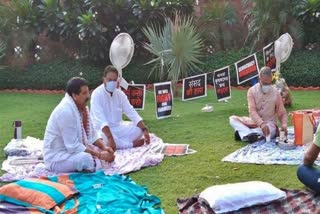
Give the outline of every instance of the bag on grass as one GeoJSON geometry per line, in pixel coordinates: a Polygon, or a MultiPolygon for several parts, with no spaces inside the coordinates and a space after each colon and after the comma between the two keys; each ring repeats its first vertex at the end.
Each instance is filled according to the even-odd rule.
{"type": "Polygon", "coordinates": [[[313,141],[314,134],[315,120],[313,115],[306,112],[301,111],[297,111],[292,113],[292,121],[294,126],[295,144],[296,145],[300,146],[311,142],[313,141]]]}

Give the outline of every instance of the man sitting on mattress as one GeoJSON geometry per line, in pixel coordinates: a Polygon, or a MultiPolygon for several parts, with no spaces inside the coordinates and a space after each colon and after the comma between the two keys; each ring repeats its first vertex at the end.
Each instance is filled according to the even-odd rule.
{"type": "Polygon", "coordinates": [[[87,80],[78,77],[74,77],[68,81],[66,88],[66,93],[64,97],[51,114],[46,127],[44,139],[43,156],[46,169],[57,173],[61,173],[79,171],[94,171],[96,163],[99,164],[100,162],[94,160],[97,159],[104,160],[111,163],[114,159],[114,152],[111,147],[106,147],[102,139],[94,129],[91,122],[86,104],[90,97],[87,80]]]}
{"type": "Polygon", "coordinates": [[[232,116],[229,118],[230,124],[235,130],[235,139],[245,141],[252,143],[265,138],[269,141],[277,135],[278,128],[277,127],[277,118],[279,118],[281,122],[281,130],[285,132],[285,135],[287,135],[287,114],[280,94],[275,87],[272,86],[272,70],[268,67],[264,67],[260,69],[259,78],[259,83],[256,84],[249,89],[247,95],[249,115],[251,117],[244,117],[232,116]]]}
{"type": "Polygon", "coordinates": [[[100,130],[101,135],[111,148],[116,149],[123,149],[141,146],[150,143],[150,138],[149,133],[142,119],[130,103],[126,95],[119,89],[117,87],[119,83],[118,79],[119,75],[118,70],[114,67],[109,65],[105,68],[103,76],[103,83],[92,92],[91,105],[91,113],[94,125],[96,129],[100,130]],[[123,113],[133,122],[129,124],[123,124],[122,120],[123,113]]]}

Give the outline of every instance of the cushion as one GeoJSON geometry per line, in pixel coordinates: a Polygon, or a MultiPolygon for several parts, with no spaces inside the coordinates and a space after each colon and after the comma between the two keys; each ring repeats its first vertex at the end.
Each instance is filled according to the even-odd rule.
{"type": "Polygon", "coordinates": [[[259,181],[249,181],[251,182],[235,183],[236,184],[217,185],[209,187],[199,194],[199,201],[203,203],[207,203],[211,207],[215,213],[222,213],[226,212],[233,211],[246,207],[248,207],[259,204],[264,204],[278,199],[282,199],[286,198],[286,193],[268,183],[259,181]]]}
{"type": "Polygon", "coordinates": [[[2,186],[0,189],[0,200],[24,206],[35,206],[39,208],[48,210],[70,198],[78,192],[74,187],[43,179],[32,178],[30,179],[26,179],[2,186]]]}

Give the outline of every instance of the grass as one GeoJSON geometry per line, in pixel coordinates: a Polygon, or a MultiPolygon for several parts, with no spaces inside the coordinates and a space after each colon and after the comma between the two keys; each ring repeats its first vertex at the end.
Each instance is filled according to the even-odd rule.
{"type": "MultiPolygon", "coordinates": [[[[191,101],[184,102],[175,98],[173,117],[157,120],[155,116],[155,107],[153,93],[147,93],[145,110],[140,112],[151,132],[155,133],[167,143],[186,143],[199,152],[194,154],[180,157],[167,157],[157,167],[150,167],[129,174],[138,184],[147,186],[150,193],[160,197],[165,213],[177,213],[176,198],[187,197],[200,192],[207,187],[212,185],[239,182],[253,180],[257,180],[269,182],[278,187],[297,189],[302,189],[303,185],[296,178],[296,166],[268,165],[242,164],[220,162],[223,157],[246,145],[245,143],[234,141],[233,131],[229,125],[228,119],[229,115],[247,115],[246,90],[232,90],[232,99],[227,103],[218,103],[212,90],[209,90],[207,97],[191,101]],[[202,113],[201,108],[208,103],[213,105],[214,111],[210,113],[202,113]]],[[[0,93],[0,151],[9,142],[13,135],[12,121],[19,119],[23,121],[23,137],[31,136],[43,139],[44,132],[47,120],[51,112],[61,99],[63,95],[52,95],[5,93],[0,93]]],[[[297,91],[293,93],[293,107],[287,111],[298,109],[318,107],[320,102],[320,91],[297,91]]],[[[1,152],[0,161],[4,161],[5,155],[1,152]]]]}

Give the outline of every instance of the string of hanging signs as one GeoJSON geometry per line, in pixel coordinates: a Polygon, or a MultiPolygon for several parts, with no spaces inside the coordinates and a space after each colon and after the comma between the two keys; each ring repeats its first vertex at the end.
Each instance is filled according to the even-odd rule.
{"type": "MultiPolygon", "coordinates": [[[[213,74],[213,83],[217,100],[222,101],[227,100],[231,98],[230,69],[230,65],[211,72],[206,73],[185,78],[182,81],[182,102],[207,96],[207,74],[213,74]]],[[[160,119],[172,116],[173,104],[173,100],[172,85],[171,81],[154,83],[154,92],[156,112],[156,118],[160,119]]],[[[257,52],[240,60],[234,64],[236,71],[238,85],[257,77],[259,73],[259,67],[256,55],[257,52]]],[[[135,109],[144,110],[145,103],[146,85],[144,84],[129,84],[128,88],[123,90],[127,96],[131,104],[135,109]]],[[[275,52],[275,42],[272,42],[263,48],[264,65],[270,67],[272,71],[279,70],[279,66],[277,69],[277,58],[275,52]]]]}

